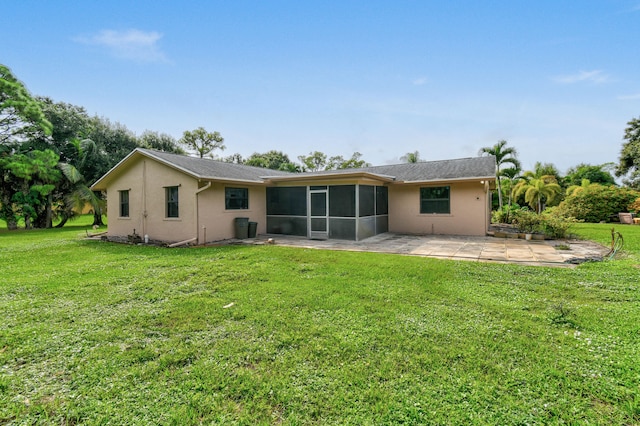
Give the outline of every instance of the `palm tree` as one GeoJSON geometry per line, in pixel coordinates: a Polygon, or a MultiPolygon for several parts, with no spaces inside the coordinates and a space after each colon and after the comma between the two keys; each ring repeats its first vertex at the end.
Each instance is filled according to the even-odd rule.
{"type": "Polygon", "coordinates": [[[508,206],[511,207],[513,198],[512,196],[514,191],[514,182],[522,177],[520,174],[521,170],[519,166],[512,167],[503,169],[500,173],[502,177],[507,177],[509,184],[509,186],[507,190],[508,194],[508,206]]]}
{"type": "Polygon", "coordinates": [[[566,190],[566,196],[570,196],[575,195],[583,191],[583,190],[591,185],[591,183],[589,179],[582,179],[581,184],[582,185],[570,185],[566,190]]]}
{"type": "Polygon", "coordinates": [[[70,219],[76,216],[76,212],[82,211],[87,204],[91,205],[93,211],[94,219],[93,225],[103,226],[102,216],[106,203],[100,193],[92,191],[86,182],[86,179],[78,169],[86,166],[95,156],[97,152],[96,144],[92,140],[88,139],[80,140],[74,139],[69,142],[76,148],[78,156],[77,161],[77,167],[71,164],[65,163],[59,163],[58,166],[67,180],[66,182],[67,190],[62,204],[59,208],[59,215],[62,221],[55,227],[62,227],[70,219]]]}
{"type": "Polygon", "coordinates": [[[562,188],[556,183],[548,181],[542,177],[540,178],[531,178],[527,181],[520,182],[514,189],[516,190],[515,195],[517,197],[524,194],[525,200],[538,214],[543,210],[544,204],[552,201],[562,192],[562,188]]]}
{"type": "Polygon", "coordinates": [[[405,163],[416,163],[421,162],[419,151],[413,151],[415,152],[410,152],[400,157],[400,161],[401,161],[405,163]]]}
{"type": "Polygon", "coordinates": [[[82,211],[87,204],[91,205],[94,212],[94,225],[96,213],[101,217],[106,203],[99,195],[91,190],[87,185],[83,176],[74,166],[67,163],[58,163],[72,190],[65,196],[64,203],[61,207],[59,213],[61,221],[56,227],[63,227],[68,220],[76,217],[77,213],[82,211]]]}
{"type": "Polygon", "coordinates": [[[496,159],[496,180],[498,188],[499,207],[502,209],[503,205],[502,189],[501,184],[501,165],[508,163],[512,164],[516,168],[520,168],[521,164],[517,158],[517,150],[512,147],[505,147],[507,140],[501,140],[493,146],[481,148],[479,154],[481,155],[485,154],[494,156],[496,159]]]}

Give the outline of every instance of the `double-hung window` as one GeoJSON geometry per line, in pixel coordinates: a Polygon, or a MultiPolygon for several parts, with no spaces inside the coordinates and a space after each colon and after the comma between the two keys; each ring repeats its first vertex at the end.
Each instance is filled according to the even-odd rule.
{"type": "Polygon", "coordinates": [[[129,190],[122,190],[120,191],[119,192],[119,217],[123,217],[124,218],[129,217],[129,190]]]}
{"type": "Polygon", "coordinates": [[[179,186],[172,186],[170,187],[165,187],[166,203],[166,218],[179,218],[179,205],[178,192],[179,186]]]}
{"type": "Polygon", "coordinates": [[[450,214],[450,186],[443,186],[441,187],[424,187],[420,188],[420,214],[450,214]]]}

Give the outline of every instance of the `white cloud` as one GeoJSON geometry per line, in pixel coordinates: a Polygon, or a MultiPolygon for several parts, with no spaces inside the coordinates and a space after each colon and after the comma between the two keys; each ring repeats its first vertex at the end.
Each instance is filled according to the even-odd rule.
{"type": "Polygon", "coordinates": [[[640,100],[640,93],[636,93],[636,94],[625,95],[621,95],[616,98],[619,100],[640,100]]]}
{"type": "Polygon", "coordinates": [[[125,31],[107,30],[103,30],[96,34],[89,36],[76,37],[74,40],[83,44],[101,46],[106,47],[115,56],[119,58],[134,60],[142,62],[164,62],[167,60],[157,43],[162,38],[162,34],[154,31],[148,32],[135,29],[123,30],[125,31]]]}
{"type": "Polygon", "coordinates": [[[553,81],[564,84],[572,84],[581,82],[602,83],[609,81],[609,76],[605,74],[600,70],[595,70],[591,71],[581,71],[576,74],[566,75],[553,77],[553,81]]]}
{"type": "Polygon", "coordinates": [[[412,82],[413,85],[420,86],[425,85],[428,81],[427,77],[421,77],[414,79],[412,82]]]}

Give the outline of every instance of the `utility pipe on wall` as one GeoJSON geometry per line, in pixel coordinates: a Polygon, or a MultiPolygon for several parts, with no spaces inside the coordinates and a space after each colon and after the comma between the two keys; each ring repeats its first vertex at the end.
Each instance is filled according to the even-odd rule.
{"type": "MultiPolygon", "coordinates": [[[[208,189],[212,186],[212,182],[210,180],[205,186],[196,190],[195,194],[195,198],[196,230],[196,235],[195,239],[198,240],[199,238],[199,194],[204,191],[208,189]]],[[[205,233],[203,244],[206,244],[206,230],[205,233]]],[[[199,240],[198,243],[199,245],[199,240]]]]}

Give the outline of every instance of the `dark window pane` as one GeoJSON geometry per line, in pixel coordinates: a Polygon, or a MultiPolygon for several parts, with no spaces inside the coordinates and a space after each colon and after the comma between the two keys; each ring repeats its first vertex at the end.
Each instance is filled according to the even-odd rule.
{"type": "Polygon", "coordinates": [[[225,190],[225,208],[229,210],[242,209],[248,209],[248,188],[236,188],[226,187],[225,190]]]}
{"type": "Polygon", "coordinates": [[[429,213],[450,214],[450,189],[449,185],[444,187],[428,187],[420,188],[420,213],[429,213]]]}
{"type": "Polygon", "coordinates": [[[388,188],[383,186],[376,186],[376,215],[384,215],[388,214],[388,188]]]}
{"type": "Polygon", "coordinates": [[[129,217],[129,190],[119,191],[120,197],[120,217],[129,217]]]}
{"type": "Polygon", "coordinates": [[[342,185],[338,186],[329,186],[329,215],[335,217],[355,217],[355,185],[342,185]]]}
{"type": "Polygon", "coordinates": [[[166,195],[166,217],[172,218],[175,217],[175,218],[179,217],[178,187],[176,186],[172,187],[165,187],[166,195]]]}
{"type": "Polygon", "coordinates": [[[359,217],[373,216],[375,213],[375,186],[359,185],[359,217]]]}
{"type": "Polygon", "coordinates": [[[310,186],[310,190],[326,190],[327,188],[326,184],[325,186],[310,186]]]}
{"type": "Polygon", "coordinates": [[[306,187],[302,186],[300,187],[275,187],[267,188],[267,215],[307,216],[307,191],[306,187]]]}

